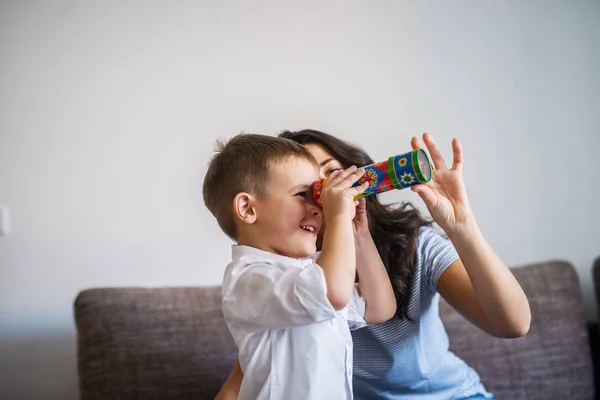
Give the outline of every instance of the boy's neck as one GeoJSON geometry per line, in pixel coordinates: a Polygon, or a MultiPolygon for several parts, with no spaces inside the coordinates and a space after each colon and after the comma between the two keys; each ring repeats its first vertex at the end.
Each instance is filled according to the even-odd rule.
{"type": "Polygon", "coordinates": [[[243,246],[247,246],[251,247],[268,252],[273,253],[273,249],[260,242],[259,237],[260,236],[254,235],[250,232],[241,232],[236,239],[237,245],[243,246]]]}
{"type": "Polygon", "coordinates": [[[238,237],[235,243],[239,246],[245,246],[254,248],[274,255],[281,256],[294,259],[303,259],[307,257],[300,258],[291,256],[286,254],[282,254],[273,249],[273,248],[266,245],[257,243],[256,241],[250,240],[246,238],[238,237]]]}

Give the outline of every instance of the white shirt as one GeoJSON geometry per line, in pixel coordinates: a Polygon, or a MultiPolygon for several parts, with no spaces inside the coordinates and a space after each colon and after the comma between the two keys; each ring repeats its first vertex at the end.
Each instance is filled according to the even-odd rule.
{"type": "Polygon", "coordinates": [[[238,399],[303,400],[352,400],[352,367],[353,363],[352,340],[349,327],[355,329],[366,325],[364,320],[365,302],[356,289],[350,305],[337,312],[328,301],[326,283],[322,269],[315,261],[318,254],[311,258],[295,259],[274,254],[246,246],[232,246],[232,261],[225,270],[222,288],[223,300],[222,304],[225,321],[239,350],[239,361],[244,374],[238,399]]]}

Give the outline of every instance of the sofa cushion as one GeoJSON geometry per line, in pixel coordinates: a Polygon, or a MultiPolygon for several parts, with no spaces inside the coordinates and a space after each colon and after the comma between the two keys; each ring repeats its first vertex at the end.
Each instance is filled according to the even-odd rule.
{"type": "Polygon", "coordinates": [[[81,400],[103,399],[212,399],[230,372],[236,356],[236,348],[222,317],[220,287],[207,288],[124,288],[94,289],[83,291],[77,298],[75,304],[75,315],[78,334],[78,355],[81,400]]]}
{"type": "Polygon", "coordinates": [[[440,305],[441,315],[450,338],[451,349],[478,372],[487,388],[500,399],[528,399],[594,399],[594,377],[587,328],[582,309],[581,294],[577,276],[572,266],[564,262],[549,262],[511,269],[528,297],[532,314],[531,329],[526,336],[516,339],[499,339],[486,334],[469,323],[445,302],[440,305]]]}

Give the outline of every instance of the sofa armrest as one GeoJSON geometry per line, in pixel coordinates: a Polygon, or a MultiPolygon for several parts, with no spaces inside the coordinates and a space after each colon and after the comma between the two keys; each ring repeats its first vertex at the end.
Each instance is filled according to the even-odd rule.
{"type": "Polygon", "coordinates": [[[593,269],[594,283],[596,300],[598,308],[597,308],[599,315],[600,313],[600,256],[599,256],[594,260],[593,269]]]}

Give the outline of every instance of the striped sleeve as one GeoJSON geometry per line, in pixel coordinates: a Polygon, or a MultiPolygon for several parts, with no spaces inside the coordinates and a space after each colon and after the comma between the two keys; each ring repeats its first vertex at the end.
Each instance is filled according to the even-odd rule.
{"type": "Polygon", "coordinates": [[[431,226],[421,228],[418,239],[418,245],[417,252],[422,271],[428,287],[433,291],[437,291],[437,284],[440,277],[450,264],[459,258],[458,254],[450,241],[442,236],[431,226]]]}

